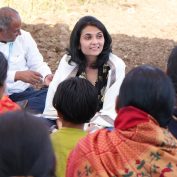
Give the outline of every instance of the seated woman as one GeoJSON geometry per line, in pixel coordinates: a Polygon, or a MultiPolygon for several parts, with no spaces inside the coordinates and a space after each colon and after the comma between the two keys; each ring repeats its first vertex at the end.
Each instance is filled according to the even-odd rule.
{"type": "Polygon", "coordinates": [[[0,177],[7,177],[11,176],[15,177],[17,176],[45,177],[55,177],[55,159],[49,135],[49,133],[45,124],[39,117],[39,119],[25,112],[15,111],[17,112],[11,112],[4,114],[0,115],[0,145],[1,143],[0,150],[0,177]]]}
{"type": "Polygon", "coordinates": [[[118,115],[115,121],[115,129],[111,131],[106,129],[98,130],[95,132],[86,136],[85,138],[81,139],[70,155],[68,161],[66,175],[67,177],[86,176],[97,176],[101,177],[120,176],[148,176],[155,177],[170,176],[168,177],[176,176],[177,168],[177,141],[168,130],[167,127],[171,119],[173,111],[175,93],[171,82],[167,75],[164,72],[157,68],[146,65],[143,65],[131,70],[126,76],[121,86],[119,96],[117,100],[116,109],[118,115]]]}
{"type": "MultiPolygon", "coordinates": [[[[176,95],[177,97],[177,46],[175,47],[174,47],[169,56],[167,63],[167,74],[171,79],[175,89],[176,95]]],[[[175,105],[173,115],[173,117],[169,125],[169,129],[176,138],[177,138],[177,105],[175,105]]]]}
{"type": "Polygon", "coordinates": [[[67,54],[64,55],[60,62],[53,79],[49,86],[49,89],[47,95],[45,107],[43,115],[53,116],[57,116],[57,112],[52,105],[53,97],[59,83],[66,79],[70,77],[79,77],[84,78],[91,82],[93,86],[97,89],[98,93],[99,105],[96,113],[91,120],[92,125],[97,128],[108,127],[113,127],[114,122],[116,115],[114,108],[116,98],[119,93],[119,89],[123,79],[125,75],[125,64],[122,59],[121,59],[112,53],[112,40],[110,35],[102,22],[94,17],[90,16],[84,16],[77,22],[71,34],[70,39],[70,45],[67,54]]]}
{"type": "Polygon", "coordinates": [[[5,82],[7,75],[8,64],[6,59],[3,54],[3,53],[0,52],[0,113],[3,113],[8,111],[19,110],[20,108],[17,104],[12,101],[9,97],[4,95],[5,89],[5,82]]]}

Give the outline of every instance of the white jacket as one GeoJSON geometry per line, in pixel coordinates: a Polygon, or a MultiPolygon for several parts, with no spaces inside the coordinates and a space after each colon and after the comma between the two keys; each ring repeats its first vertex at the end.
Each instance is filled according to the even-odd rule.
{"type": "MultiPolygon", "coordinates": [[[[116,99],[119,93],[120,86],[125,76],[125,64],[122,59],[111,53],[110,53],[108,62],[107,62],[110,67],[110,69],[108,75],[108,79],[104,97],[103,108],[98,112],[95,115],[91,120],[91,122],[92,122],[105,127],[112,127],[115,119],[116,117],[115,107],[116,99]]],[[[70,66],[68,63],[69,58],[70,60],[70,56],[66,55],[65,54],[62,58],[56,71],[53,79],[49,86],[49,87],[47,95],[45,107],[43,114],[47,117],[53,117],[57,116],[57,113],[55,109],[52,105],[53,98],[58,85],[60,83],[64,80],[70,77],[75,77],[77,73],[78,69],[77,64],[73,63],[70,66]]]]}

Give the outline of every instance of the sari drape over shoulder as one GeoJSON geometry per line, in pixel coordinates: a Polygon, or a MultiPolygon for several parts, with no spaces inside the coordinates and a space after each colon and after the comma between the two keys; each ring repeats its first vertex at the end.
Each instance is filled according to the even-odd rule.
{"type": "Polygon", "coordinates": [[[115,121],[115,129],[111,131],[105,129],[96,131],[95,133],[90,134],[81,140],[73,151],[70,155],[68,160],[66,176],[69,177],[99,176],[100,177],[142,177],[146,176],[157,177],[173,177],[177,176],[177,141],[167,129],[161,128],[154,118],[142,111],[134,107],[129,106],[124,108],[120,109],[117,119],[115,121]]]}

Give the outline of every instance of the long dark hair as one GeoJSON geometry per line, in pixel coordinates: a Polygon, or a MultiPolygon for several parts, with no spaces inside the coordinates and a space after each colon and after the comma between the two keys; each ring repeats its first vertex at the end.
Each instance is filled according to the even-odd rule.
{"type": "Polygon", "coordinates": [[[142,65],[131,70],[126,76],[121,86],[117,103],[117,109],[119,109],[126,106],[133,106],[142,110],[146,112],[152,116],[157,120],[161,127],[166,127],[171,119],[175,102],[175,92],[171,81],[167,75],[161,70],[155,67],[154,67],[147,65],[142,65]]]}
{"type": "Polygon", "coordinates": [[[84,71],[86,66],[86,60],[85,56],[79,48],[80,43],[80,39],[81,33],[84,28],[89,25],[97,27],[97,28],[103,32],[104,37],[105,41],[102,52],[100,54],[97,59],[96,64],[95,62],[94,68],[98,68],[102,66],[108,61],[110,52],[112,51],[112,45],[111,47],[112,41],[112,39],[110,35],[105,27],[102,22],[99,21],[99,20],[92,16],[84,16],[77,22],[72,31],[70,38],[70,45],[68,50],[68,54],[72,57],[71,58],[69,62],[70,64],[73,60],[73,62],[77,63],[79,67],[79,71],[84,71]]]}

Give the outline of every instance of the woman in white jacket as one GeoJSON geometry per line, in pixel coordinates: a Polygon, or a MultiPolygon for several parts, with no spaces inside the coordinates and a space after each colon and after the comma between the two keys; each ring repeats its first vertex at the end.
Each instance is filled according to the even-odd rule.
{"type": "MultiPolygon", "coordinates": [[[[66,53],[62,58],[56,71],[53,79],[50,85],[48,90],[44,112],[44,115],[49,116],[47,117],[57,116],[57,113],[52,104],[54,95],[55,92],[59,83],[66,79],[70,77],[80,77],[84,78],[88,80],[94,85],[98,92],[99,105],[98,106],[97,112],[90,122],[100,128],[105,127],[113,127],[113,123],[116,116],[115,107],[115,100],[119,91],[120,86],[125,75],[125,65],[123,61],[118,57],[112,53],[112,40],[110,35],[105,27],[99,20],[94,17],[90,16],[84,16],[77,22],[71,34],[70,39],[70,44],[69,48],[66,53]]],[[[74,99],[73,102],[74,105],[74,99]]]]}

